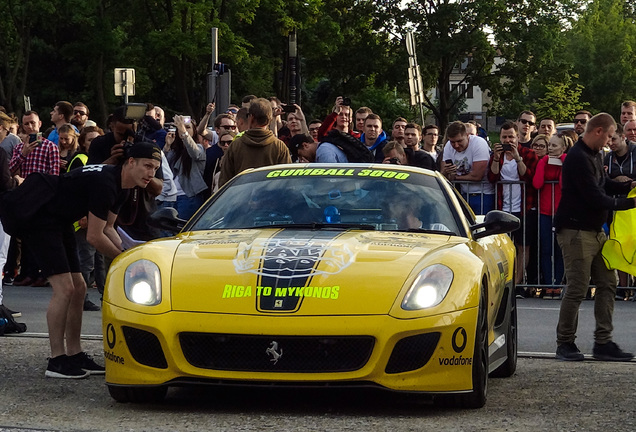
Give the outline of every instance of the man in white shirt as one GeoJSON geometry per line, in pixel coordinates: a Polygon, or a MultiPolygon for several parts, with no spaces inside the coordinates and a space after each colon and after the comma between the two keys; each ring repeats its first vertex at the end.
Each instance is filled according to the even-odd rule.
{"type": "Polygon", "coordinates": [[[481,137],[468,134],[464,123],[459,120],[450,124],[445,132],[448,140],[444,147],[441,171],[450,181],[460,183],[462,194],[467,200],[475,214],[485,214],[494,208],[494,187],[487,179],[487,170],[490,157],[490,149],[486,141],[481,137]]]}

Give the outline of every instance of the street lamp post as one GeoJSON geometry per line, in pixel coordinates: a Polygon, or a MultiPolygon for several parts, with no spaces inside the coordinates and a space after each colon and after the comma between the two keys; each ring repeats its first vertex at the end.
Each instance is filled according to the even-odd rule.
{"type": "Polygon", "coordinates": [[[297,46],[297,35],[295,29],[289,36],[289,55],[290,71],[289,96],[290,98],[289,103],[293,104],[297,103],[297,99],[296,94],[297,90],[296,85],[296,68],[297,46]]]}

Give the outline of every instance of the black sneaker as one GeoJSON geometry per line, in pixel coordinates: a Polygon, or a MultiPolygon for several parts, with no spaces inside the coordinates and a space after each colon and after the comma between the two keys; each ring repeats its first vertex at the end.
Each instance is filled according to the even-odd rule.
{"type": "Polygon", "coordinates": [[[67,379],[80,379],[89,377],[89,373],[79,368],[69,360],[69,357],[65,355],[61,355],[54,358],[49,358],[47,368],[45,373],[45,377],[67,379]]]}
{"type": "Polygon", "coordinates": [[[567,361],[580,361],[584,360],[584,355],[580,351],[576,345],[577,344],[573,343],[565,343],[558,345],[556,352],[556,358],[560,360],[567,361]]]}
{"type": "Polygon", "coordinates": [[[595,343],[593,349],[593,356],[595,359],[607,361],[630,361],[634,356],[634,354],[622,351],[615,342],[609,342],[607,344],[601,344],[595,343]]]}
{"type": "Polygon", "coordinates": [[[91,375],[101,375],[105,374],[105,367],[98,365],[89,355],[84,352],[81,352],[74,355],[68,357],[70,362],[76,367],[81,369],[85,371],[91,375]]]}
{"type": "Polygon", "coordinates": [[[22,316],[22,313],[17,311],[14,311],[1,304],[0,305],[5,311],[10,314],[13,318],[17,318],[22,316]]]}
{"type": "Polygon", "coordinates": [[[8,308],[7,307],[7,311],[11,314],[13,318],[17,318],[22,316],[22,313],[18,311],[14,311],[8,308]]]}
{"type": "Polygon", "coordinates": [[[2,281],[3,285],[10,286],[12,286],[14,282],[14,278],[9,276],[5,276],[2,281]]]}
{"type": "Polygon", "coordinates": [[[100,309],[100,307],[99,306],[95,304],[87,298],[86,298],[84,302],[83,310],[86,311],[99,311],[100,309]]]}

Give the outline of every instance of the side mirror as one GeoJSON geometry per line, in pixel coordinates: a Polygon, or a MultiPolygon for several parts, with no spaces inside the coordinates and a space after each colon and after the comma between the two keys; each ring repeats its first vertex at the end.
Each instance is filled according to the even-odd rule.
{"type": "Polygon", "coordinates": [[[520,219],[513,215],[499,210],[492,210],[486,214],[483,223],[472,225],[471,230],[474,240],[496,234],[509,233],[516,230],[520,227],[520,219]]]}
{"type": "Polygon", "coordinates": [[[154,212],[148,216],[147,222],[150,226],[176,234],[182,230],[187,221],[184,220],[177,217],[178,213],[176,209],[167,207],[168,208],[162,208],[154,212]]]}

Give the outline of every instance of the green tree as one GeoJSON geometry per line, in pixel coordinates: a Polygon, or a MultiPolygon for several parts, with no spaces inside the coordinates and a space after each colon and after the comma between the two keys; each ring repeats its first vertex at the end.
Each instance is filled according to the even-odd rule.
{"type": "MultiPolygon", "coordinates": [[[[397,0],[390,0],[383,3],[385,21],[389,32],[403,37],[405,31],[411,28],[415,31],[416,39],[417,56],[421,71],[424,88],[437,88],[437,102],[427,93],[425,106],[433,112],[442,131],[449,122],[451,113],[465,98],[469,86],[477,85],[487,87],[491,80],[491,70],[496,53],[494,46],[490,43],[486,29],[491,19],[487,13],[488,2],[473,0],[454,2],[443,0],[411,0],[404,2],[397,0]],[[461,90],[453,93],[452,82],[458,83],[461,90]]],[[[406,71],[407,62],[403,64],[406,71]]]]}
{"type": "Polygon", "coordinates": [[[548,117],[554,119],[556,123],[561,122],[571,121],[577,111],[585,108],[586,104],[579,101],[584,87],[580,84],[574,82],[572,78],[577,79],[578,77],[575,73],[572,77],[568,74],[564,81],[554,82],[545,85],[547,90],[544,96],[537,101],[534,105],[534,111],[538,119],[548,117]]]}
{"type": "Polygon", "coordinates": [[[493,77],[496,84],[489,89],[492,99],[489,107],[491,112],[509,118],[516,118],[520,112],[529,108],[536,99],[544,95],[546,91],[545,84],[559,80],[568,80],[573,61],[566,54],[566,30],[570,25],[577,13],[577,4],[568,0],[561,0],[556,2],[543,0],[529,0],[520,3],[494,2],[492,15],[497,18],[491,22],[493,40],[499,54],[499,59],[493,72],[493,77]]]}
{"type": "Polygon", "coordinates": [[[585,86],[582,93],[582,99],[589,102],[593,109],[614,114],[618,113],[621,102],[627,99],[636,99],[636,57],[634,53],[636,46],[636,26],[623,1],[617,0],[594,0],[583,13],[570,32],[568,51],[572,56],[575,72],[580,76],[580,80],[585,86]]]}

